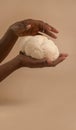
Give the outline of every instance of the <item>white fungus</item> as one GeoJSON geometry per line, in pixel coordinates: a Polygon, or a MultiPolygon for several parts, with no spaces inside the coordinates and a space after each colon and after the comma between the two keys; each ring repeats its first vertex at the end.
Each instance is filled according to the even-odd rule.
{"type": "Polygon", "coordinates": [[[57,59],[59,56],[59,51],[57,47],[53,41],[44,36],[40,35],[35,35],[37,36],[27,36],[23,38],[22,39],[21,41],[22,45],[21,52],[25,53],[27,56],[31,56],[32,58],[39,59],[47,58],[49,61],[53,61],[57,59]]]}

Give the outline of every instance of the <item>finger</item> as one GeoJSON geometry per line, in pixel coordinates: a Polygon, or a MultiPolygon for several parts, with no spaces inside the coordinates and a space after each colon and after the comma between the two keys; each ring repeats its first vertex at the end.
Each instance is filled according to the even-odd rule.
{"type": "Polygon", "coordinates": [[[69,54],[65,54],[61,53],[58,58],[58,59],[52,62],[48,62],[49,66],[55,66],[61,62],[65,60],[68,55],[69,54]]]}
{"type": "Polygon", "coordinates": [[[67,57],[69,55],[66,53],[62,53],[58,56],[61,57],[67,57]]]}
{"type": "Polygon", "coordinates": [[[35,59],[32,59],[30,66],[32,68],[40,68],[48,66],[48,64],[46,60],[44,59],[39,60],[35,59]]]}
{"type": "Polygon", "coordinates": [[[57,36],[49,31],[48,30],[44,30],[44,33],[50,36],[55,39],[57,38],[57,36]]]}
{"type": "Polygon", "coordinates": [[[51,31],[55,33],[59,33],[59,31],[53,27],[51,25],[51,29],[48,29],[51,31]]]}
{"type": "Polygon", "coordinates": [[[38,32],[36,35],[43,35],[43,34],[38,32]]]}
{"type": "Polygon", "coordinates": [[[40,67],[44,67],[48,66],[48,62],[47,62],[46,58],[42,59],[41,59],[34,61],[35,65],[40,67]]]}
{"type": "Polygon", "coordinates": [[[55,33],[59,33],[59,31],[57,29],[46,23],[47,26],[49,30],[55,33]]]}
{"type": "Polygon", "coordinates": [[[60,56],[58,59],[52,62],[52,66],[55,66],[60,63],[66,59],[66,56],[60,56]]]}
{"type": "Polygon", "coordinates": [[[38,64],[45,64],[47,62],[46,59],[33,59],[33,63],[38,64]]]}

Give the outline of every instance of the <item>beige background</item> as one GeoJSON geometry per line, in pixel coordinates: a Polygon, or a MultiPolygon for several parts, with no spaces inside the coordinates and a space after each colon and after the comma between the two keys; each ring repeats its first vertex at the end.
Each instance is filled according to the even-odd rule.
{"type": "MultiPolygon", "coordinates": [[[[47,22],[57,28],[60,32],[58,35],[58,39],[56,40],[55,41],[59,48],[61,52],[66,52],[70,55],[69,56],[65,61],[56,67],[54,68],[35,69],[23,68],[17,71],[12,74],[2,82],[0,84],[0,129],[3,130],[58,130],[76,130],[76,14],[75,16],[76,10],[76,0],[0,0],[0,36],[2,36],[10,25],[15,22],[19,20],[21,20],[29,18],[37,19],[41,19],[47,22]]],[[[17,55],[20,48],[20,40],[18,40],[18,41],[9,55],[4,61],[5,62],[17,55]]]]}

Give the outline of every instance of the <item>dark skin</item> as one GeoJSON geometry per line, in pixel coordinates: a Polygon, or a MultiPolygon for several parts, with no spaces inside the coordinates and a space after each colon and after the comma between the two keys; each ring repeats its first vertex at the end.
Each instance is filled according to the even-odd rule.
{"type": "MultiPolygon", "coordinates": [[[[34,35],[32,36],[39,34],[41,34],[42,33],[47,35],[53,38],[57,38],[58,37],[54,34],[57,33],[58,33],[58,31],[50,25],[42,21],[38,20],[36,20],[28,19],[23,21],[17,22],[9,27],[7,31],[0,41],[0,61],[1,63],[4,59],[9,53],[18,39],[18,38],[23,36],[34,35]]],[[[20,52],[15,58],[8,62],[4,64],[0,65],[0,81],[4,80],[6,77],[16,70],[22,67],[37,68],[49,67],[53,67],[60,63],[61,62],[65,60],[68,55],[66,54],[60,54],[60,55],[57,60],[56,60],[52,62],[48,62],[48,60],[46,59],[37,60],[27,56],[20,52]]]]}

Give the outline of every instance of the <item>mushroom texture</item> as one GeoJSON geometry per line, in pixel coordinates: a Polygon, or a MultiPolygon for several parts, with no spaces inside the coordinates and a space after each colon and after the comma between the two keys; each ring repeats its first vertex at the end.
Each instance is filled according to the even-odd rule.
{"type": "Polygon", "coordinates": [[[27,36],[23,38],[22,39],[21,41],[22,45],[21,52],[22,52],[28,56],[32,56],[30,57],[37,59],[41,59],[45,58],[50,61],[52,61],[56,60],[59,56],[59,51],[57,47],[53,41],[44,36],[40,35],[35,35],[37,36],[27,36]]]}

